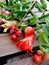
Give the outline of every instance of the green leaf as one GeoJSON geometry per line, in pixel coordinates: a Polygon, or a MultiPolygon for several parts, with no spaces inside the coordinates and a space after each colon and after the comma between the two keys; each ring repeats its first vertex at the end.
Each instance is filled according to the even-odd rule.
{"type": "Polygon", "coordinates": [[[49,44],[46,44],[42,45],[42,47],[47,48],[49,48],[49,44]]]}
{"type": "Polygon", "coordinates": [[[12,20],[14,18],[12,16],[8,16],[4,14],[0,14],[0,18],[3,18],[7,20],[12,20]]]}
{"type": "Polygon", "coordinates": [[[0,18],[8,19],[8,16],[4,14],[0,14],[0,18]]]}
{"type": "Polygon", "coordinates": [[[6,10],[11,10],[11,6],[9,6],[2,2],[0,2],[0,7],[6,10]]]}
{"type": "Polygon", "coordinates": [[[41,3],[44,9],[45,8],[46,10],[47,5],[45,0],[40,0],[41,3]]]}
{"type": "Polygon", "coordinates": [[[22,19],[23,15],[28,11],[22,10],[22,11],[14,9],[11,11],[11,12],[14,18],[17,19],[15,18],[22,19]]]}
{"type": "Polygon", "coordinates": [[[35,5],[36,9],[37,8],[39,12],[43,12],[43,9],[40,3],[37,2],[35,5]]]}
{"type": "Polygon", "coordinates": [[[32,12],[30,12],[33,17],[36,18],[37,18],[37,15],[31,11],[32,12]]]}
{"type": "Polygon", "coordinates": [[[0,7],[2,7],[3,8],[6,4],[2,2],[0,2],[0,7]]]}
{"type": "Polygon", "coordinates": [[[32,18],[31,20],[30,18],[30,23],[28,24],[32,25],[35,25],[38,21],[38,19],[36,18],[32,18]]]}
{"type": "Polygon", "coordinates": [[[33,17],[33,18],[30,19],[30,23],[28,24],[32,25],[36,24],[38,22],[38,18],[36,14],[32,12],[31,13],[33,17]]]}
{"type": "Polygon", "coordinates": [[[12,2],[14,1],[10,0],[9,1],[9,3],[7,4],[12,5],[13,3],[12,2]]]}
{"type": "Polygon", "coordinates": [[[45,14],[40,17],[39,16],[39,20],[45,20],[45,18],[49,17],[49,13],[47,14],[45,14]]]}
{"type": "Polygon", "coordinates": [[[49,37],[49,26],[44,24],[42,26],[43,29],[47,34],[49,37]]]}
{"type": "Polygon", "coordinates": [[[43,52],[45,52],[45,48],[40,45],[40,50],[43,52]]]}
{"type": "Polygon", "coordinates": [[[33,16],[28,16],[24,18],[23,21],[27,21],[33,18],[33,16]]]}
{"type": "Polygon", "coordinates": [[[48,25],[49,27],[49,18],[47,18],[49,17],[45,18],[45,22],[47,26],[48,25]]]}
{"type": "Polygon", "coordinates": [[[27,26],[24,26],[20,28],[23,32],[27,26]]]}
{"type": "Polygon", "coordinates": [[[47,49],[45,49],[46,54],[49,55],[49,48],[47,49]]]}
{"type": "MultiPolygon", "coordinates": [[[[31,4],[29,2],[25,3],[24,1],[23,3],[20,1],[17,2],[17,0],[15,5],[15,3],[13,4],[11,10],[10,8],[12,16],[16,19],[16,18],[19,19],[23,19],[21,18],[25,15],[24,14],[28,12],[28,6],[31,4]]],[[[11,6],[11,5],[10,4],[10,6],[11,6]]]]}
{"type": "Polygon", "coordinates": [[[34,0],[21,0],[21,1],[26,3],[27,2],[32,2],[34,0]]]}
{"type": "Polygon", "coordinates": [[[39,30],[43,27],[41,25],[37,24],[37,28],[36,26],[35,30],[39,30]]]}
{"type": "Polygon", "coordinates": [[[42,52],[47,54],[48,56],[49,54],[49,46],[48,48],[44,46],[40,45],[40,49],[42,52]]]}
{"type": "Polygon", "coordinates": [[[23,2],[29,2],[26,0],[20,0],[23,2]]]}
{"type": "Polygon", "coordinates": [[[26,12],[27,14],[29,10],[30,11],[33,5],[34,8],[34,5],[32,0],[30,0],[32,1],[28,0],[9,0],[8,5],[5,4],[4,6],[4,3],[1,2],[0,5],[0,7],[5,9],[6,10],[10,11],[11,13],[11,17],[13,17],[13,19],[17,19],[21,20],[25,14],[26,12]]]}
{"type": "Polygon", "coordinates": [[[39,36],[39,40],[44,44],[48,44],[49,42],[48,36],[47,35],[45,31],[40,32],[42,31],[40,31],[39,36]]]}
{"type": "Polygon", "coordinates": [[[21,23],[21,21],[18,25],[18,28],[19,26],[21,30],[24,31],[27,26],[28,25],[24,22],[21,23]]]}

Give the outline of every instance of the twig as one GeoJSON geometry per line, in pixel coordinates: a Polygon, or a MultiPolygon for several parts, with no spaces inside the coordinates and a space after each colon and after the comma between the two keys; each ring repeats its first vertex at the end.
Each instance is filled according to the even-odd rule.
{"type": "Polygon", "coordinates": [[[7,5],[8,5],[8,0],[5,0],[7,5]]]}
{"type": "Polygon", "coordinates": [[[27,13],[25,13],[25,14],[20,22],[21,23],[25,17],[26,15],[27,17],[27,15],[33,8],[35,4],[35,2],[34,0],[32,7],[30,8],[29,9],[27,13]]]}

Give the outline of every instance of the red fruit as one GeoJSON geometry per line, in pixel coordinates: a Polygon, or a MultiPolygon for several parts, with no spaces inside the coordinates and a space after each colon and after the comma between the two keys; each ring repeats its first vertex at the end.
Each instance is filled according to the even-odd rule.
{"type": "Polygon", "coordinates": [[[15,27],[17,26],[13,26],[10,28],[16,31],[17,31],[19,30],[15,27]]]}
{"type": "Polygon", "coordinates": [[[29,41],[24,41],[21,47],[21,50],[23,50],[27,52],[28,53],[29,51],[33,51],[31,50],[33,49],[30,50],[29,47],[29,41]]]}
{"type": "Polygon", "coordinates": [[[33,28],[29,26],[30,27],[26,27],[25,32],[25,36],[29,36],[33,34],[34,34],[34,28],[33,28]]]}
{"type": "Polygon", "coordinates": [[[32,53],[32,45],[34,42],[34,35],[30,35],[32,36],[26,37],[18,42],[17,41],[16,46],[22,50],[23,51],[29,52],[30,50],[32,53]]]}
{"type": "Polygon", "coordinates": [[[33,57],[34,62],[38,64],[42,61],[42,55],[35,54],[33,57]]]}
{"type": "Polygon", "coordinates": [[[10,31],[10,34],[15,34],[15,32],[12,28],[10,31]]]}
{"type": "Polygon", "coordinates": [[[22,37],[22,30],[21,32],[20,30],[16,32],[16,36],[20,37],[21,35],[22,37]]]}
{"type": "Polygon", "coordinates": [[[10,29],[10,34],[13,34],[17,32],[19,30],[15,27],[17,26],[12,26],[10,29]]]}
{"type": "Polygon", "coordinates": [[[3,22],[0,18],[0,25],[4,23],[3,22]]]}
{"type": "Polygon", "coordinates": [[[48,57],[45,53],[42,58],[44,59],[42,60],[48,60],[49,59],[49,55],[48,57]]]}
{"type": "Polygon", "coordinates": [[[17,39],[17,36],[14,34],[10,36],[11,40],[16,41],[17,41],[18,37],[17,39]]]}

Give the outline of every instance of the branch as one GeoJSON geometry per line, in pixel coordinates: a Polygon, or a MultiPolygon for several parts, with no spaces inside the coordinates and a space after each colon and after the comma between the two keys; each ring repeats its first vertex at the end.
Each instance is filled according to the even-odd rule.
{"type": "Polygon", "coordinates": [[[25,13],[25,14],[20,22],[22,22],[25,17],[26,15],[27,17],[27,15],[33,8],[35,4],[35,0],[34,0],[33,4],[31,8],[30,7],[27,13],[25,13]]]}
{"type": "Polygon", "coordinates": [[[8,5],[8,0],[5,0],[7,5],[8,5]]]}

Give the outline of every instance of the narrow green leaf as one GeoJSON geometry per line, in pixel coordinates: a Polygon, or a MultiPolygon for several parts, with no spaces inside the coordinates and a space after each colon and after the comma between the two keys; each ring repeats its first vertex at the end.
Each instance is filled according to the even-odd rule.
{"type": "Polygon", "coordinates": [[[49,18],[47,18],[49,17],[45,18],[45,22],[47,25],[48,27],[49,25],[49,18]]]}
{"type": "Polygon", "coordinates": [[[41,25],[37,24],[37,28],[36,26],[35,30],[39,30],[43,27],[41,25]]]}
{"type": "Polygon", "coordinates": [[[38,18],[36,14],[31,11],[31,13],[33,17],[34,18],[30,19],[30,23],[28,24],[32,25],[36,24],[38,22],[38,18]]]}
{"type": "Polygon", "coordinates": [[[43,47],[41,44],[40,49],[42,52],[47,54],[48,56],[49,54],[49,48],[43,47]]]}
{"type": "Polygon", "coordinates": [[[2,7],[3,8],[6,4],[2,2],[0,2],[0,7],[2,7]]]}
{"type": "Polygon", "coordinates": [[[7,4],[12,5],[13,3],[12,2],[14,1],[10,0],[9,1],[9,3],[7,4]]]}
{"type": "Polygon", "coordinates": [[[43,12],[43,9],[40,3],[37,2],[35,5],[36,9],[37,8],[39,12],[43,12]]]}
{"type": "Polygon", "coordinates": [[[29,20],[33,18],[33,16],[28,16],[23,19],[25,21],[29,20]]]}
{"type": "Polygon", "coordinates": [[[45,49],[46,54],[49,55],[49,48],[47,49],[45,49]]]}
{"type": "Polygon", "coordinates": [[[45,20],[45,18],[49,17],[49,13],[47,14],[42,15],[44,16],[39,17],[39,20],[45,20]]]}
{"type": "Polygon", "coordinates": [[[21,23],[21,21],[18,25],[18,28],[19,26],[21,30],[24,31],[27,26],[28,25],[24,22],[21,23]]]}
{"type": "Polygon", "coordinates": [[[0,14],[0,18],[3,18],[8,19],[8,16],[4,14],[0,14]]]}
{"type": "Polygon", "coordinates": [[[49,37],[49,26],[44,24],[42,26],[43,29],[47,34],[49,37]]]}
{"type": "Polygon", "coordinates": [[[49,48],[49,44],[46,44],[42,45],[42,47],[47,48],[49,48]]]}
{"type": "Polygon", "coordinates": [[[43,47],[41,44],[40,49],[42,52],[47,54],[48,56],[49,54],[49,46],[48,48],[44,46],[43,47]]]}
{"type": "Polygon", "coordinates": [[[34,18],[38,18],[36,14],[31,11],[30,14],[31,12],[31,14],[34,18]]]}
{"type": "Polygon", "coordinates": [[[31,20],[30,18],[30,23],[28,24],[32,25],[36,24],[38,21],[38,19],[36,18],[32,18],[31,20]]]}
{"type": "Polygon", "coordinates": [[[45,48],[40,45],[40,50],[43,52],[45,52],[45,48]]]}
{"type": "Polygon", "coordinates": [[[48,36],[47,36],[46,32],[42,31],[44,32],[40,32],[39,36],[39,40],[44,44],[48,44],[49,42],[48,36]]]}
{"type": "Polygon", "coordinates": [[[41,3],[44,9],[45,8],[46,10],[47,5],[45,0],[40,0],[41,3]]]}
{"type": "Polygon", "coordinates": [[[23,2],[29,2],[26,0],[20,0],[23,2]]]}

